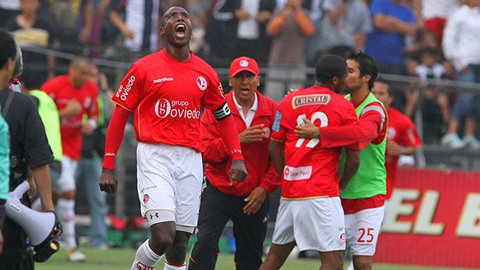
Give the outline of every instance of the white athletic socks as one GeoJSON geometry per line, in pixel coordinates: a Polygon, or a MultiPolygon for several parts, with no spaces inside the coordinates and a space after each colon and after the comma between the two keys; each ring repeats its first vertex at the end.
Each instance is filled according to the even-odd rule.
{"type": "Polygon", "coordinates": [[[148,243],[150,239],[147,239],[137,250],[134,262],[133,262],[131,270],[154,270],[156,265],[161,258],[162,256],[157,254],[150,248],[148,243]]]}
{"type": "Polygon", "coordinates": [[[58,199],[57,204],[57,214],[59,219],[62,224],[63,230],[63,237],[66,243],[67,250],[74,249],[77,247],[75,236],[75,214],[74,210],[75,202],[74,200],[58,199]]]}
{"type": "Polygon", "coordinates": [[[164,270],[186,270],[186,265],[184,264],[181,265],[171,264],[167,262],[165,262],[165,265],[164,270]]]}

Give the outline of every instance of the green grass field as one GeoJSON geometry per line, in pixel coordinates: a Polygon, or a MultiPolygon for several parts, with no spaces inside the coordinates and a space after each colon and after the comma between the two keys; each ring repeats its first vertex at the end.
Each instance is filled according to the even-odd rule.
{"type": "MultiPolygon", "coordinates": [[[[121,249],[99,250],[83,248],[81,249],[87,256],[87,261],[82,263],[70,263],[66,261],[65,253],[63,250],[53,256],[50,260],[45,263],[40,264],[36,264],[36,269],[41,270],[124,270],[122,269],[129,270],[136,251],[132,249],[121,249]]],[[[286,270],[308,270],[319,269],[320,262],[318,260],[310,259],[289,259],[282,268],[286,270]]],[[[440,268],[418,267],[410,267],[394,265],[374,265],[374,270],[425,270],[429,269],[444,270],[460,270],[460,268],[440,268]]],[[[229,254],[221,254],[218,260],[216,269],[223,270],[227,270],[234,269],[233,260],[233,256],[229,254]]],[[[163,265],[161,262],[157,268],[158,269],[163,269],[163,265]]]]}

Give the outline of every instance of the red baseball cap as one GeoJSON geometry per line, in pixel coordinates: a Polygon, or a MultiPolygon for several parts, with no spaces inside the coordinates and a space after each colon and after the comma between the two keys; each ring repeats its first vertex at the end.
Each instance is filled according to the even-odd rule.
{"type": "Polygon", "coordinates": [[[248,71],[256,75],[259,75],[259,68],[257,62],[253,59],[248,57],[242,56],[244,57],[240,57],[233,60],[230,66],[229,75],[230,76],[232,77],[242,71],[248,71]]]}

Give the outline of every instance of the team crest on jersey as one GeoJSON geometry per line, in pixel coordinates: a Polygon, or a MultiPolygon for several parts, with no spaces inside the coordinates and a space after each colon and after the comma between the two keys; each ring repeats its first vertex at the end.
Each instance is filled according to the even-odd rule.
{"type": "Polygon", "coordinates": [[[201,91],[205,91],[207,88],[207,83],[206,79],[202,76],[198,76],[196,80],[197,86],[201,91]]]}
{"type": "Polygon", "coordinates": [[[292,100],[292,105],[293,109],[294,109],[305,106],[314,105],[326,105],[330,102],[331,96],[328,94],[314,94],[312,95],[307,95],[295,96],[292,100]]]}

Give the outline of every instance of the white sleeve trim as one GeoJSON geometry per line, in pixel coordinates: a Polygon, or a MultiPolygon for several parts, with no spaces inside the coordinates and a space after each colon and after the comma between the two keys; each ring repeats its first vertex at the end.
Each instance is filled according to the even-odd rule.
{"type": "Polygon", "coordinates": [[[386,118],[385,112],[384,110],[381,106],[377,105],[370,105],[366,107],[362,110],[361,116],[362,116],[366,113],[371,111],[375,111],[379,113],[381,116],[382,121],[381,124],[381,129],[382,131],[386,118]]]}

